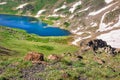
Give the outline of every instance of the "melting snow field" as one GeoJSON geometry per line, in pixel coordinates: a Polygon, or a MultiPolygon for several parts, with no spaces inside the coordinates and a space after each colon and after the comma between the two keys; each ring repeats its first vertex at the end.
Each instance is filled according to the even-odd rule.
{"type": "Polygon", "coordinates": [[[107,42],[107,44],[113,46],[111,47],[120,48],[120,28],[119,30],[115,30],[105,34],[103,34],[97,37],[99,39],[101,39],[107,42]]]}

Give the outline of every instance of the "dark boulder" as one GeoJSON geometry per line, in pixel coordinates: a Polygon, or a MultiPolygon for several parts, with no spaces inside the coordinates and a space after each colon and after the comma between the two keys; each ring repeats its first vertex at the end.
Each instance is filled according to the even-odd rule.
{"type": "Polygon", "coordinates": [[[107,46],[107,43],[104,41],[100,39],[95,39],[90,41],[86,44],[95,52],[93,53],[97,53],[97,51],[99,48],[103,48],[107,46]]]}
{"type": "Polygon", "coordinates": [[[98,51],[99,49],[102,53],[104,51],[105,52],[112,55],[115,55],[120,51],[115,48],[110,46],[111,45],[106,45],[108,44],[104,41],[100,39],[93,39],[95,40],[91,40],[87,43],[87,47],[88,46],[92,49],[95,54],[99,52],[98,51]]]}

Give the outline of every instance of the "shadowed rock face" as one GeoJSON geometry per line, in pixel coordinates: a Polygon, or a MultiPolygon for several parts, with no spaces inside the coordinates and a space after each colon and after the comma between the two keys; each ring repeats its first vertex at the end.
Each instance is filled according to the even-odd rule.
{"type": "Polygon", "coordinates": [[[119,53],[118,49],[114,48],[109,45],[106,45],[108,44],[104,41],[100,39],[95,39],[90,41],[87,43],[87,47],[88,46],[92,49],[94,53],[99,53],[97,52],[98,50],[103,51],[109,54],[116,55],[114,54],[119,53]]]}
{"type": "Polygon", "coordinates": [[[97,53],[96,50],[98,50],[98,48],[102,48],[107,46],[107,43],[104,41],[100,39],[94,39],[96,40],[92,40],[87,43],[88,46],[91,47],[94,52],[97,53]]]}
{"type": "Polygon", "coordinates": [[[44,61],[44,55],[42,53],[32,52],[27,52],[29,53],[25,56],[24,60],[31,61],[39,61],[37,62],[41,61],[44,61]]]}

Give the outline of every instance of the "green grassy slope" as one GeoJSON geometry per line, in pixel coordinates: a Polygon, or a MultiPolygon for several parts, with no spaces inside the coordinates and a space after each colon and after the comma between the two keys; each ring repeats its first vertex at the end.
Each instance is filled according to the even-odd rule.
{"type": "MultiPolygon", "coordinates": [[[[41,37],[33,34],[29,34],[24,31],[16,29],[12,29],[5,27],[0,27],[0,46],[4,47],[4,48],[12,50],[14,52],[12,52],[8,55],[6,55],[0,56],[0,70],[1,68],[5,68],[5,66],[7,66],[13,63],[17,62],[21,62],[21,64],[19,64],[19,68],[17,70],[16,68],[15,72],[16,72],[15,74],[18,76],[16,71],[20,68],[22,68],[28,66],[29,66],[30,63],[29,62],[27,63],[23,61],[24,57],[29,51],[33,51],[43,53],[45,56],[46,57],[50,54],[56,54],[69,53],[67,52],[73,53],[79,49],[77,47],[68,45],[69,35],[68,37],[64,36],[65,37],[41,37]]],[[[6,77],[13,76],[11,73],[12,73],[12,71],[8,72],[10,71],[6,71],[2,74],[0,74],[1,75],[6,77]]],[[[0,55],[2,54],[1,52],[0,55]]],[[[8,70],[7,68],[6,70],[8,70]]]]}
{"type": "Polygon", "coordinates": [[[28,34],[25,32],[21,30],[12,29],[4,27],[0,27],[0,45],[5,47],[19,52],[23,54],[24,54],[29,51],[37,51],[45,53],[45,55],[47,55],[53,53],[59,54],[65,52],[73,52],[77,50],[77,48],[73,46],[68,45],[68,43],[69,35],[67,38],[66,36],[62,37],[42,37],[32,34],[28,34]],[[60,47],[62,48],[59,48],[60,47]]]}
{"type": "Polygon", "coordinates": [[[56,63],[48,61],[46,57],[50,54],[53,54],[51,53],[62,55],[63,53],[67,53],[69,52],[73,54],[78,50],[78,48],[74,46],[70,46],[68,43],[70,37],[42,37],[32,34],[28,34],[25,32],[21,30],[16,29],[12,29],[4,27],[0,27],[0,46],[4,47],[13,51],[13,52],[10,53],[10,55],[1,55],[1,52],[0,55],[0,71],[1,69],[0,76],[0,80],[9,79],[14,80],[12,79],[20,80],[24,80],[22,76],[23,74],[20,72],[22,68],[23,69],[27,70],[29,67],[33,66],[35,66],[30,63],[32,62],[27,62],[23,60],[24,56],[30,51],[34,51],[44,53],[45,57],[45,61],[46,61],[52,65],[50,65],[46,66],[45,70],[41,72],[34,73],[33,77],[34,76],[38,78],[43,78],[43,80],[76,80],[82,78],[80,79],[95,80],[119,80],[120,78],[120,67],[119,69],[120,63],[120,56],[119,54],[115,56],[114,57],[107,54],[106,53],[98,54],[97,55],[99,58],[105,61],[105,63],[101,64],[96,60],[95,61],[95,57],[91,51],[88,51],[83,54],[82,55],[83,59],[78,60],[74,55],[70,56],[66,56],[62,58],[62,60],[56,63]],[[66,74],[69,76],[65,78],[61,75],[66,74]]]}

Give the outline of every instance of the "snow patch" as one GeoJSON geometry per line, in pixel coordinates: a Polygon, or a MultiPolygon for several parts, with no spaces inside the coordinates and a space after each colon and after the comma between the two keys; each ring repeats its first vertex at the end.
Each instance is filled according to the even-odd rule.
{"type": "Polygon", "coordinates": [[[78,13],[86,11],[91,7],[88,7],[84,9],[79,11],[76,13],[71,15],[69,18],[70,19],[74,18],[74,16],[78,13]]]}
{"type": "Polygon", "coordinates": [[[119,6],[117,6],[111,11],[116,11],[114,10],[119,9],[119,6]]]}
{"type": "Polygon", "coordinates": [[[117,3],[114,3],[103,8],[97,11],[89,13],[88,15],[90,16],[94,16],[100,13],[109,8],[119,2],[115,2],[117,3]]]}
{"type": "Polygon", "coordinates": [[[72,42],[72,44],[77,46],[79,44],[77,44],[81,39],[81,37],[80,37],[76,39],[72,42]]]}
{"type": "Polygon", "coordinates": [[[62,9],[68,8],[66,7],[68,6],[64,5],[62,6],[61,7],[56,9],[53,11],[54,13],[62,9]]]}
{"type": "Polygon", "coordinates": [[[36,16],[34,17],[40,17],[41,14],[47,10],[39,10],[36,16]]]}
{"type": "Polygon", "coordinates": [[[8,3],[6,2],[1,2],[0,5],[4,5],[8,3]]]}
{"type": "Polygon", "coordinates": [[[108,4],[112,2],[114,0],[106,0],[104,1],[108,4]]]}
{"type": "Polygon", "coordinates": [[[82,4],[82,2],[80,1],[76,3],[72,6],[73,7],[68,10],[72,13],[73,13],[77,7],[78,6],[82,4]]]}
{"type": "Polygon", "coordinates": [[[49,17],[66,17],[66,15],[60,14],[54,14],[52,15],[47,16],[49,17]]]}
{"type": "Polygon", "coordinates": [[[85,32],[78,32],[75,34],[80,35],[84,33],[85,32]]]}
{"type": "Polygon", "coordinates": [[[83,37],[79,37],[72,42],[72,44],[78,46],[78,42],[84,39],[87,39],[91,37],[91,35],[89,36],[81,38],[83,37]]]}
{"type": "Polygon", "coordinates": [[[107,44],[113,46],[111,47],[120,48],[120,33],[119,35],[120,32],[120,28],[119,30],[115,30],[105,34],[102,34],[96,38],[101,39],[107,42],[107,44]]]}
{"type": "Polygon", "coordinates": [[[93,21],[90,25],[92,26],[90,27],[96,27],[98,24],[94,22],[93,21]]]}
{"type": "Polygon", "coordinates": [[[27,3],[23,4],[22,4],[17,7],[16,6],[16,10],[21,9],[25,6],[29,4],[27,3]]]}
{"type": "Polygon", "coordinates": [[[72,15],[68,18],[70,19],[74,18],[75,15],[72,15]]]}
{"type": "Polygon", "coordinates": [[[103,31],[110,30],[116,27],[120,27],[120,14],[119,17],[118,22],[112,26],[109,26],[114,23],[112,22],[111,22],[107,24],[103,23],[103,21],[105,17],[106,14],[110,12],[109,11],[105,13],[104,14],[101,19],[99,27],[100,28],[96,31],[103,31]]]}
{"type": "Polygon", "coordinates": [[[79,13],[85,11],[86,11],[91,7],[88,7],[84,9],[79,11],[79,13]]]}
{"type": "Polygon", "coordinates": [[[105,12],[102,17],[100,22],[98,31],[104,31],[108,25],[107,25],[104,23],[103,23],[106,13],[107,15],[110,11],[106,12],[105,12]]]}
{"type": "Polygon", "coordinates": [[[78,26],[76,30],[72,30],[70,31],[74,34],[78,33],[76,32],[80,30],[80,26],[79,28],[78,26]]]}

